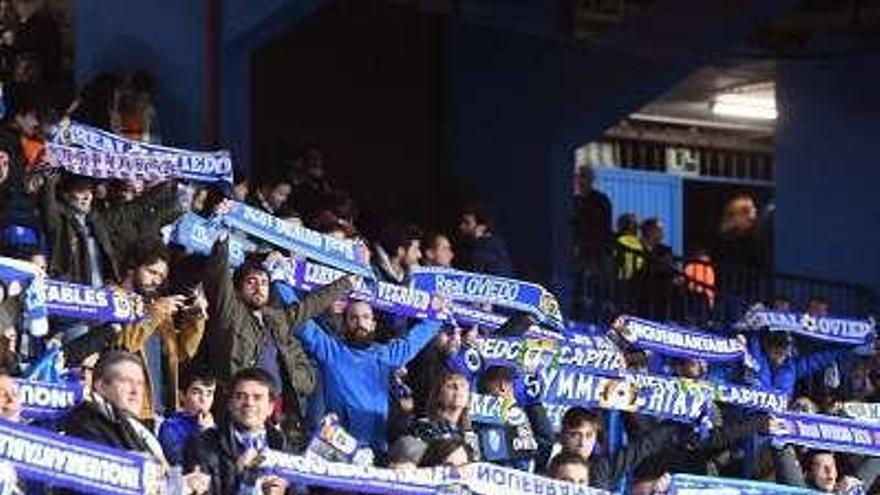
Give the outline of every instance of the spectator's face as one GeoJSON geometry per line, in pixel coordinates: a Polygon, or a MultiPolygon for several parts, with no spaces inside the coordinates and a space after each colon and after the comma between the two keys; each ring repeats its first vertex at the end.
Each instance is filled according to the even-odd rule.
{"type": "Polygon", "coordinates": [[[585,459],[589,459],[594,449],[597,439],[597,431],[596,426],[592,423],[587,421],[575,428],[562,430],[562,443],[563,449],[567,452],[575,453],[585,459]]]}
{"type": "Polygon", "coordinates": [[[48,268],[48,263],[45,255],[41,254],[34,254],[29,257],[29,261],[37,267],[44,272],[46,272],[48,268]]]}
{"type": "Polygon", "coordinates": [[[354,302],[348,306],[345,313],[346,335],[347,339],[354,343],[363,344],[372,342],[374,337],[376,324],[372,309],[368,304],[361,302],[354,302]]]}
{"type": "Polygon", "coordinates": [[[456,467],[460,467],[465,465],[470,462],[467,452],[464,447],[459,447],[447,456],[443,463],[444,466],[456,467]]]}
{"type": "Polygon", "coordinates": [[[17,391],[17,387],[13,379],[7,375],[0,375],[0,418],[13,422],[17,422],[20,420],[21,406],[17,391]]]}
{"type": "Polygon", "coordinates": [[[438,402],[441,407],[452,409],[462,409],[467,408],[469,403],[470,389],[468,381],[462,375],[452,375],[445,380],[439,391],[438,402]]]}
{"type": "Polygon", "coordinates": [[[810,466],[809,478],[818,489],[827,492],[833,492],[834,490],[838,475],[837,470],[836,463],[833,455],[826,453],[814,455],[810,466]]]}
{"type": "Polygon", "coordinates": [[[126,203],[131,202],[141,194],[144,186],[142,181],[136,180],[127,182],[124,187],[121,188],[119,192],[119,201],[126,203]]]}
{"type": "Polygon", "coordinates": [[[445,267],[450,267],[454,258],[454,253],[452,249],[451,243],[447,237],[442,235],[440,235],[435,238],[433,246],[425,250],[425,257],[431,265],[445,267]]]}
{"type": "Polygon", "coordinates": [[[265,271],[251,271],[244,276],[239,285],[239,295],[243,302],[252,309],[259,309],[267,304],[269,297],[269,278],[265,271]]]}
{"type": "Polygon", "coordinates": [[[478,227],[479,227],[474,214],[466,213],[461,216],[459,227],[459,232],[463,235],[470,237],[476,237],[478,233],[478,227]]]}
{"type": "Polygon", "coordinates": [[[559,466],[554,474],[554,479],[565,481],[576,484],[581,485],[588,483],[588,472],[587,467],[581,464],[573,463],[569,463],[567,464],[563,464],[559,466]]]}
{"type": "Polygon", "coordinates": [[[291,193],[291,186],[286,183],[279,183],[274,186],[269,193],[267,200],[272,209],[276,211],[282,208],[287,201],[291,193]]]}
{"type": "Polygon", "coordinates": [[[788,354],[788,343],[774,342],[768,345],[767,352],[767,357],[771,364],[775,366],[781,366],[787,360],[788,354]]]}
{"type": "Polygon", "coordinates": [[[776,299],[773,303],[773,310],[777,311],[786,312],[790,311],[791,306],[789,301],[785,299],[776,299]]]}
{"type": "Polygon", "coordinates": [[[91,210],[93,198],[93,191],[89,188],[85,188],[68,191],[68,201],[71,207],[81,213],[89,213],[91,210]]]}
{"type": "Polygon", "coordinates": [[[96,389],[100,395],[119,408],[137,416],[142,411],[145,387],[145,378],[143,368],[139,365],[129,361],[122,361],[112,366],[109,371],[109,379],[105,381],[99,379],[96,384],[96,389]]]}
{"type": "Polygon", "coordinates": [[[308,175],[316,179],[320,179],[324,176],[323,159],[323,155],[321,151],[317,149],[311,149],[306,152],[305,159],[305,170],[308,175]]]}
{"type": "Polygon", "coordinates": [[[704,372],[704,366],[702,361],[698,359],[682,359],[676,361],[674,369],[677,375],[685,378],[698,379],[702,377],[704,372]]]}
{"type": "Polygon", "coordinates": [[[197,415],[207,413],[210,411],[213,404],[216,387],[214,384],[207,384],[200,381],[195,381],[189,387],[183,396],[182,404],[184,411],[192,415],[197,415]]]}
{"type": "Polygon", "coordinates": [[[33,139],[37,137],[41,128],[41,123],[36,113],[32,111],[22,115],[16,115],[15,118],[16,125],[24,137],[33,139]]]}
{"type": "Polygon", "coordinates": [[[158,260],[151,264],[143,265],[138,267],[135,273],[135,287],[138,293],[147,296],[155,295],[167,278],[168,272],[168,264],[163,260],[158,260]]]}
{"type": "Polygon", "coordinates": [[[422,256],[420,246],[420,240],[412,240],[404,252],[402,265],[407,268],[418,266],[422,256]]]}
{"type": "Polygon", "coordinates": [[[244,201],[248,194],[249,190],[249,186],[247,181],[236,183],[233,189],[233,195],[237,201],[244,201]]]}
{"type": "Polygon", "coordinates": [[[654,491],[655,480],[647,480],[634,483],[630,491],[631,495],[652,495],[654,491]]]}
{"type": "Polygon", "coordinates": [[[230,415],[237,424],[252,431],[262,430],[272,413],[272,401],[269,387],[260,382],[244,380],[238,383],[233,390],[229,404],[230,415]]]}
{"type": "Polygon", "coordinates": [[[0,151],[0,183],[3,183],[7,179],[9,171],[9,155],[4,151],[0,151]]]}
{"type": "Polygon", "coordinates": [[[827,317],[829,313],[829,307],[827,303],[823,301],[815,300],[811,300],[808,307],[807,312],[809,315],[817,318],[820,317],[827,317]]]}

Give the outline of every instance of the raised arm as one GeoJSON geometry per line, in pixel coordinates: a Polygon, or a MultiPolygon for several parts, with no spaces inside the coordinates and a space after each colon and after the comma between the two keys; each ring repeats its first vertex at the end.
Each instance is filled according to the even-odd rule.
{"type": "Polygon", "coordinates": [[[437,320],[424,320],[412,327],[407,335],[384,346],[381,351],[380,357],[386,364],[392,368],[398,368],[404,366],[418,354],[436,335],[443,323],[437,320]]]}
{"type": "Polygon", "coordinates": [[[285,311],[286,323],[291,332],[297,332],[305,322],[313,319],[327,311],[334,302],[352,290],[354,280],[352,276],[344,276],[331,283],[310,292],[298,301],[291,304],[285,304],[285,311]]]}

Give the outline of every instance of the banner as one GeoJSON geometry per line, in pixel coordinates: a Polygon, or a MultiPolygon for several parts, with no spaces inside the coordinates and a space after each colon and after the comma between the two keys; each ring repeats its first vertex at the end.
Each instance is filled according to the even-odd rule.
{"type": "MultiPolygon", "coordinates": [[[[367,282],[360,285],[351,296],[363,300],[374,299],[378,309],[406,316],[416,316],[430,312],[423,303],[426,292],[407,287],[400,289],[398,285],[382,282],[377,282],[381,289],[371,282],[367,282]],[[412,305],[394,303],[395,298],[398,301],[422,298],[421,303],[412,305]]],[[[192,252],[204,255],[209,255],[216,239],[224,228],[212,221],[207,220],[193,213],[186,213],[175,222],[171,231],[170,242],[186,248],[192,252]]],[[[290,285],[301,290],[311,290],[316,287],[332,281],[345,274],[345,272],[311,261],[297,260],[296,270],[290,270],[285,281],[290,285]]],[[[509,317],[486,312],[463,304],[451,303],[449,309],[457,324],[464,327],[475,325],[488,329],[495,329],[501,327],[509,317]]],[[[257,245],[233,233],[229,238],[230,266],[238,266],[244,261],[246,254],[257,249],[257,245]]]]}
{"type": "Polygon", "coordinates": [[[784,427],[777,431],[771,433],[772,440],[775,445],[781,445],[792,444],[806,446],[813,449],[828,450],[872,456],[880,456],[880,425],[860,422],[852,419],[816,414],[786,412],[775,416],[784,422],[784,427]]]}
{"type": "Polygon", "coordinates": [[[771,483],[729,478],[721,478],[683,474],[672,474],[669,495],[804,495],[818,495],[820,492],[807,489],[771,483]]]}
{"type": "MultiPolygon", "coordinates": [[[[207,220],[194,213],[184,213],[173,225],[169,242],[186,248],[192,253],[209,256],[217,239],[226,228],[213,221],[207,220]]],[[[229,262],[230,267],[237,267],[244,262],[247,254],[257,250],[256,244],[240,236],[231,233],[228,238],[229,262]]]]}
{"type": "Polygon", "coordinates": [[[50,315],[58,317],[120,323],[130,323],[142,319],[145,315],[145,308],[142,298],[136,294],[126,292],[120,289],[111,287],[98,288],[54,280],[46,280],[45,303],[50,315]]]}
{"type": "Polygon", "coordinates": [[[363,493],[425,494],[460,493],[460,487],[466,487],[472,494],[483,495],[606,495],[610,493],[583,485],[578,485],[487,463],[475,463],[457,468],[442,467],[399,470],[324,461],[317,457],[303,457],[266,449],[262,468],[293,483],[301,485],[326,487],[335,490],[363,493]]]}
{"type": "Polygon", "coordinates": [[[694,359],[702,359],[708,361],[741,361],[745,351],[741,343],[735,338],[729,338],[700,332],[669,324],[660,323],[630,316],[621,316],[613,322],[612,327],[625,340],[630,344],[640,349],[644,349],[679,358],[694,359]]]}
{"type": "Polygon", "coordinates": [[[595,495],[610,494],[608,492],[585,485],[580,485],[518,470],[487,463],[475,463],[460,467],[460,475],[468,489],[476,494],[483,495],[595,495]]]}
{"type": "Polygon", "coordinates": [[[416,495],[437,493],[442,487],[459,482],[450,468],[424,468],[408,470],[398,470],[327,461],[315,456],[304,457],[271,450],[266,450],[261,454],[265,457],[261,467],[267,471],[297,485],[319,486],[335,490],[383,494],[388,493],[416,495]]]}
{"type": "Polygon", "coordinates": [[[841,404],[841,409],[844,416],[864,422],[876,423],[880,423],[880,403],[850,402],[845,402],[841,404]]]}
{"type": "Polygon", "coordinates": [[[593,370],[621,371],[626,369],[626,363],[623,355],[615,349],[602,349],[570,344],[564,340],[524,338],[509,338],[489,336],[483,336],[478,341],[478,347],[483,360],[490,365],[515,365],[529,372],[549,367],[556,367],[560,366],[593,370]]]}
{"type": "Polygon", "coordinates": [[[567,368],[547,368],[538,374],[542,379],[542,385],[550,384],[543,392],[546,402],[559,405],[616,410],[649,415],[655,417],[687,423],[697,423],[707,416],[710,398],[701,387],[688,387],[684,384],[673,379],[634,374],[615,377],[598,375],[582,370],[567,368]]]}
{"type": "Polygon", "coordinates": [[[141,454],[111,448],[94,443],[21,424],[0,420],[0,461],[6,461],[12,464],[20,478],[31,480],[56,487],[76,490],[84,493],[106,495],[144,495],[157,493],[161,482],[160,468],[158,464],[141,454]]]}
{"type": "Polygon", "coordinates": [[[270,214],[242,203],[236,203],[229,211],[218,216],[224,224],[299,255],[319,262],[328,266],[372,280],[375,276],[367,260],[366,248],[348,240],[331,237],[290,222],[285,221],[270,214]]]}
{"type": "Polygon", "coordinates": [[[813,317],[805,313],[801,314],[797,313],[772,311],[759,308],[750,309],[737,326],[741,328],[756,330],[767,328],[771,331],[794,333],[806,337],[827,342],[850,345],[862,345],[870,343],[874,339],[875,329],[875,322],[871,320],[862,320],[827,317],[813,317]]]}
{"type": "Polygon", "coordinates": [[[541,286],[537,284],[501,277],[460,271],[452,269],[435,267],[416,267],[410,273],[411,283],[413,287],[433,293],[444,294],[456,301],[495,305],[529,313],[545,324],[560,330],[565,327],[558,303],[553,295],[541,286]]]}
{"type": "Polygon", "coordinates": [[[22,405],[22,417],[29,420],[49,420],[56,419],[65,414],[83,398],[83,390],[79,384],[62,382],[56,383],[26,380],[17,380],[17,393],[22,405]]]}
{"type": "Polygon", "coordinates": [[[24,289],[23,301],[25,324],[30,334],[36,337],[45,336],[48,332],[47,312],[43,295],[45,290],[45,275],[41,270],[31,263],[9,257],[0,257],[0,279],[7,283],[6,292],[7,297],[19,294],[24,289]]]}
{"type": "Polygon", "coordinates": [[[167,177],[175,177],[187,180],[207,182],[221,181],[233,183],[233,168],[231,158],[227,151],[205,152],[196,152],[136,141],[99,129],[71,121],[60,124],[47,147],[48,153],[64,167],[81,168],[81,172],[70,171],[78,174],[104,178],[112,177],[128,179],[144,177],[140,175],[125,175],[127,171],[151,174],[154,178],[167,177]],[[71,152],[71,145],[80,147],[86,150],[100,152],[105,155],[71,152]],[[95,175],[89,171],[99,174],[116,174],[114,175],[95,175]]]}

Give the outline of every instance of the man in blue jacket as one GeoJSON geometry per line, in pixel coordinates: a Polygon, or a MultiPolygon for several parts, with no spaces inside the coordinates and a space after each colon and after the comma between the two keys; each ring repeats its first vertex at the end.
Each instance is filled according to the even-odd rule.
{"type": "Polygon", "coordinates": [[[783,332],[766,332],[759,336],[750,335],[748,341],[748,351],[754,363],[751,375],[747,373],[746,382],[751,385],[757,385],[765,389],[775,389],[791,397],[794,393],[796,381],[823,370],[838,359],[848,353],[850,349],[842,349],[838,348],[817,352],[802,356],[793,356],[789,335],[783,332]]]}
{"type": "Polygon", "coordinates": [[[441,321],[425,320],[412,327],[406,336],[384,345],[375,344],[376,321],[370,304],[358,301],[350,303],[345,311],[342,331],[339,336],[332,335],[316,324],[307,324],[294,331],[308,354],[316,361],[321,372],[321,381],[326,412],[337,414],[342,424],[363,444],[367,444],[377,453],[387,452],[387,429],[389,378],[394,371],[404,366],[424,347],[432,340],[441,326],[441,321]]]}

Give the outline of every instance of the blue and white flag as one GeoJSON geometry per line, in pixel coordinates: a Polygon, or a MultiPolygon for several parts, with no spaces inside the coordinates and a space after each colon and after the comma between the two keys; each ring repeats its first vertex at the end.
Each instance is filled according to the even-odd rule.
{"type": "Polygon", "coordinates": [[[22,417],[29,420],[49,420],[56,419],[64,415],[83,399],[83,390],[79,384],[70,382],[56,382],[38,381],[22,379],[17,381],[17,387],[18,395],[22,405],[22,417]]]}
{"type": "Polygon", "coordinates": [[[99,288],[54,280],[48,280],[46,284],[45,303],[50,315],[59,317],[103,322],[130,323],[137,321],[145,317],[145,307],[142,298],[136,294],[126,292],[118,288],[110,287],[99,288]]]}
{"type": "Polygon", "coordinates": [[[872,403],[849,401],[841,404],[841,409],[844,416],[864,422],[875,423],[880,423],[880,403],[872,403]]]}
{"type": "Polygon", "coordinates": [[[76,174],[100,178],[143,179],[177,178],[205,182],[233,182],[233,168],[230,155],[227,151],[197,152],[157,145],[133,140],[96,128],[70,121],[60,124],[47,147],[47,152],[57,164],[76,174]]]}
{"type": "Polygon", "coordinates": [[[7,295],[21,292],[22,287],[24,291],[24,304],[25,324],[30,334],[36,337],[42,337],[48,333],[47,310],[45,304],[45,274],[35,264],[12,258],[0,257],[0,279],[7,283],[7,295]],[[16,283],[18,288],[13,287],[16,283]]]}
{"type": "Polygon", "coordinates": [[[459,482],[451,468],[424,468],[409,470],[396,470],[338,462],[329,462],[317,456],[299,456],[272,450],[265,450],[261,455],[265,458],[260,467],[265,471],[278,476],[294,484],[300,485],[326,487],[335,490],[382,494],[389,493],[415,495],[434,494],[444,487],[459,482]]]}
{"type": "Polygon", "coordinates": [[[725,337],[701,332],[673,325],[630,316],[622,316],[615,320],[612,326],[628,343],[638,348],[653,351],[673,357],[691,359],[702,359],[708,361],[737,361],[742,360],[745,352],[743,345],[735,338],[725,337]]]}
{"type": "Polygon", "coordinates": [[[502,337],[484,336],[477,341],[482,359],[489,365],[511,365],[532,372],[549,367],[562,367],[579,368],[597,372],[603,371],[623,371],[626,367],[624,356],[617,349],[595,348],[572,344],[564,340],[502,337]]]}
{"type": "Polygon", "coordinates": [[[757,307],[748,311],[737,326],[744,329],[759,330],[766,328],[775,332],[787,332],[822,341],[850,345],[864,345],[873,341],[875,334],[875,322],[871,320],[864,320],[829,317],[814,317],[805,313],[797,313],[772,311],[757,307]]]}
{"type": "Polygon", "coordinates": [[[852,419],[825,415],[787,412],[777,415],[777,419],[784,421],[784,427],[771,433],[772,440],[775,445],[781,445],[792,444],[805,446],[814,449],[828,450],[872,456],[880,456],[880,424],[863,422],[852,419]]]}
{"type": "Polygon", "coordinates": [[[416,267],[410,273],[412,287],[432,293],[444,294],[455,301],[495,305],[529,313],[543,323],[559,330],[564,329],[564,323],[557,300],[551,293],[538,284],[507,278],[438,267],[416,267]]]}
{"type": "Polygon", "coordinates": [[[240,230],[259,239],[325,265],[372,280],[375,276],[367,260],[366,248],[349,240],[335,238],[282,219],[242,203],[235,203],[229,211],[220,215],[218,219],[228,226],[240,230]]]}
{"type": "Polygon", "coordinates": [[[686,474],[672,474],[669,495],[817,495],[821,493],[809,489],[748,480],[702,476],[686,474]]]}
{"type": "Polygon", "coordinates": [[[584,484],[576,484],[489,463],[474,463],[459,468],[460,475],[468,489],[473,493],[481,495],[545,495],[552,494],[563,495],[610,495],[609,492],[590,487],[584,484]]]}
{"type": "Polygon", "coordinates": [[[0,420],[0,460],[11,463],[19,477],[52,486],[97,495],[153,495],[163,482],[160,465],[143,454],[117,449],[21,424],[0,420]]]}

